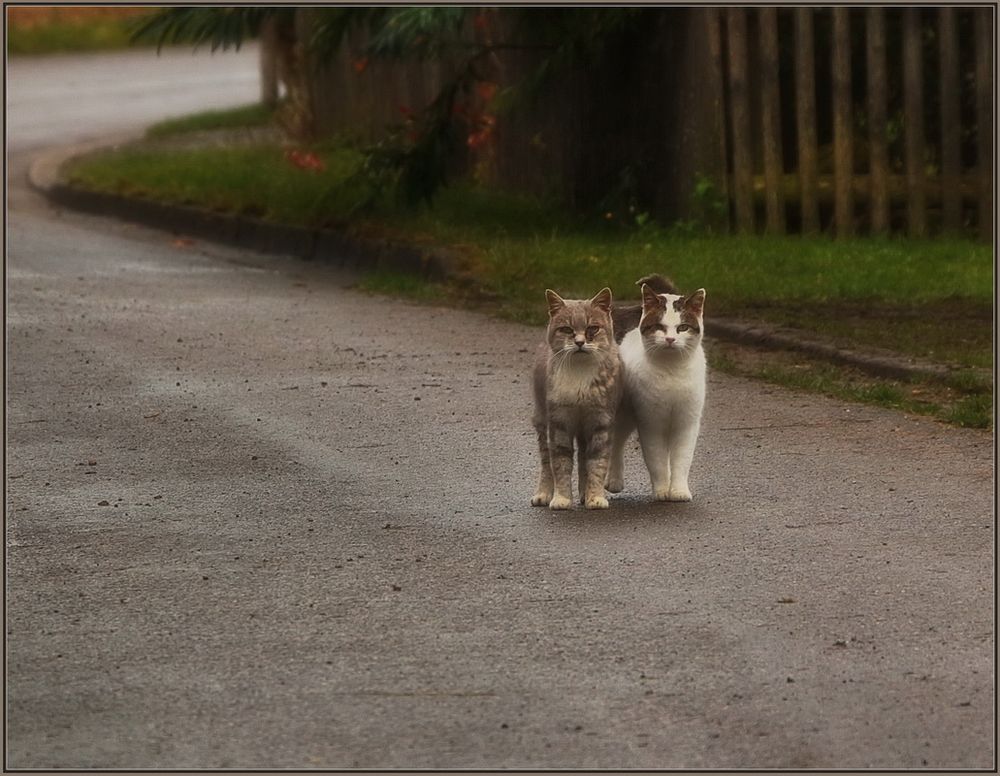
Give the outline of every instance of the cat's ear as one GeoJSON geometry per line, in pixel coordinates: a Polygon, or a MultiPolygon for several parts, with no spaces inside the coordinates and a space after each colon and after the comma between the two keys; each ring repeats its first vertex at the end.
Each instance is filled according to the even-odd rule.
{"type": "Polygon", "coordinates": [[[686,297],[684,301],[684,308],[700,317],[703,315],[704,303],[706,293],[704,288],[701,288],[686,297]]]}
{"type": "Polygon", "coordinates": [[[589,302],[606,313],[610,312],[612,301],[612,293],[610,289],[606,287],[596,294],[589,302]]]}
{"type": "Polygon", "coordinates": [[[643,311],[648,312],[659,309],[665,309],[665,305],[663,299],[652,290],[650,286],[644,283],[641,288],[642,295],[643,311]]]}
{"type": "Polygon", "coordinates": [[[553,290],[546,289],[546,297],[548,304],[550,316],[554,315],[565,306],[565,301],[557,294],[553,290]]]}

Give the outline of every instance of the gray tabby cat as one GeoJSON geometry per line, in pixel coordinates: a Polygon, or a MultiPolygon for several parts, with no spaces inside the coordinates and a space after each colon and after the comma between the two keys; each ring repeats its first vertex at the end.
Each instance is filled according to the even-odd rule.
{"type": "Polygon", "coordinates": [[[611,313],[612,293],[606,288],[589,300],[564,300],[551,290],[546,291],[550,316],[547,332],[547,342],[539,347],[534,372],[535,413],[534,423],[538,436],[541,464],[537,490],[531,501],[534,506],[548,506],[554,510],[568,509],[572,502],[571,484],[575,441],[577,447],[580,500],[589,510],[609,507],[604,488],[610,453],[610,436],[615,413],[621,398],[620,364],[611,313]]]}

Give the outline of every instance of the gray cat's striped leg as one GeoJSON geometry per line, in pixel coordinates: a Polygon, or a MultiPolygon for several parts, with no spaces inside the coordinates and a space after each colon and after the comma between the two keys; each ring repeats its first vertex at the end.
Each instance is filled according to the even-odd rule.
{"type": "Polygon", "coordinates": [[[586,494],[587,472],[588,459],[587,461],[587,441],[585,437],[579,436],[576,440],[576,453],[578,469],[578,486],[579,500],[581,504],[585,504],[586,494]]]}
{"type": "Polygon", "coordinates": [[[624,450],[630,435],[635,428],[634,420],[628,415],[620,411],[615,421],[608,471],[605,488],[612,493],[620,493],[624,487],[624,450]]]}
{"type": "Polygon", "coordinates": [[[548,506],[554,510],[569,509],[572,503],[573,442],[573,436],[567,428],[558,422],[551,422],[549,428],[549,447],[553,485],[553,494],[548,506]]]}
{"type": "Polygon", "coordinates": [[[611,450],[610,430],[607,424],[594,429],[586,443],[585,455],[587,460],[586,467],[586,480],[581,482],[580,486],[584,493],[583,504],[589,509],[601,509],[608,508],[609,503],[605,495],[605,480],[607,475],[611,450]]]}
{"type": "Polygon", "coordinates": [[[538,439],[540,464],[538,483],[535,493],[531,500],[532,506],[548,506],[551,500],[553,492],[553,481],[548,440],[548,430],[546,421],[536,421],[535,425],[538,439]]]}

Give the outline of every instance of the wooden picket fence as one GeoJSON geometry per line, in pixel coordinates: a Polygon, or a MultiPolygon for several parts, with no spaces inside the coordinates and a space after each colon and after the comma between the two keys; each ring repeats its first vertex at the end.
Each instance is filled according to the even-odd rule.
{"type": "Polygon", "coordinates": [[[721,158],[726,160],[721,191],[730,204],[728,228],[745,233],[762,230],[772,233],[828,231],[838,237],[867,233],[903,232],[918,237],[940,232],[977,231],[982,239],[993,239],[993,133],[994,24],[992,7],[707,8],[708,39],[713,63],[707,78],[717,97],[716,124],[721,158]]]}

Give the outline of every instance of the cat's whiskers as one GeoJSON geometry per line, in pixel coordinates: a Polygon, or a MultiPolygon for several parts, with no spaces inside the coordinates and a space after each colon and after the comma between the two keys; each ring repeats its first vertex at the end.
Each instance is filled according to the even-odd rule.
{"type": "Polygon", "coordinates": [[[700,343],[698,339],[694,337],[684,337],[679,341],[669,344],[649,339],[643,338],[643,345],[646,352],[651,355],[656,353],[669,352],[681,354],[688,354],[696,350],[700,343]]]}
{"type": "Polygon", "coordinates": [[[568,358],[576,348],[574,347],[565,347],[558,351],[554,351],[551,363],[551,367],[555,373],[561,371],[568,358]]]}
{"type": "Polygon", "coordinates": [[[593,355],[594,351],[586,348],[580,349],[574,345],[558,351],[555,355],[561,357],[560,361],[572,362],[572,357],[581,353],[585,353],[588,355],[593,355]]]}
{"type": "Polygon", "coordinates": [[[650,354],[660,353],[666,351],[680,350],[668,345],[656,341],[644,340],[643,343],[645,351],[650,354]]]}

